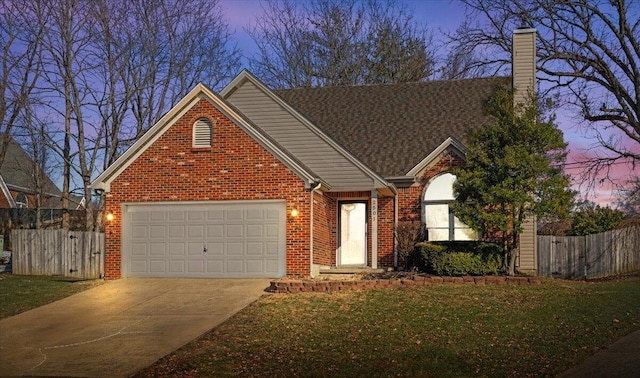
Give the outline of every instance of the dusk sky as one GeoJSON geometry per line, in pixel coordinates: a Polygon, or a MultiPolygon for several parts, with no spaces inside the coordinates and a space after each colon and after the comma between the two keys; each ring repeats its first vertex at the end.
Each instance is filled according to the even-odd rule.
{"type": "MultiPolygon", "coordinates": [[[[462,5],[454,1],[446,0],[405,0],[400,2],[405,4],[411,9],[415,9],[415,18],[426,25],[434,34],[436,40],[440,34],[439,30],[452,33],[464,18],[464,9],[462,5]]],[[[262,10],[259,0],[220,0],[223,9],[227,19],[231,32],[235,32],[234,37],[242,51],[247,55],[255,51],[255,45],[244,29],[253,27],[257,16],[261,14],[262,10]]]]}
{"type": "MultiPolygon", "coordinates": [[[[415,11],[414,15],[417,20],[425,24],[434,36],[434,43],[439,43],[443,32],[453,32],[464,19],[464,7],[458,2],[446,0],[406,0],[402,1],[415,11]]],[[[256,47],[252,40],[245,30],[255,26],[255,20],[261,14],[262,10],[259,0],[221,0],[221,4],[226,17],[233,40],[237,42],[244,55],[249,56],[256,52],[256,47]]],[[[594,140],[585,138],[583,132],[577,126],[577,121],[566,111],[558,113],[558,123],[565,134],[565,140],[569,142],[569,162],[586,160],[593,151],[594,140]]],[[[616,192],[609,181],[605,180],[597,185],[596,190],[589,195],[589,199],[604,205],[611,204],[615,199],[616,192]]],[[[620,180],[630,175],[629,167],[625,165],[614,166],[611,176],[620,180]]],[[[577,176],[584,168],[580,166],[573,166],[572,175],[577,176]]],[[[578,189],[577,181],[574,186],[578,189]]],[[[244,64],[246,68],[246,58],[244,64]]]]}

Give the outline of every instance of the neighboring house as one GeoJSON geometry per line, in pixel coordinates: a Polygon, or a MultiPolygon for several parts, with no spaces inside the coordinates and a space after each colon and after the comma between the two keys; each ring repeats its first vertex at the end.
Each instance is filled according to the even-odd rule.
{"type": "MultiPolygon", "coordinates": [[[[114,216],[107,226],[105,277],[314,277],[320,269],[334,267],[367,268],[393,267],[398,263],[394,250],[394,226],[401,220],[419,220],[424,223],[429,240],[469,240],[479,236],[450,214],[449,205],[453,200],[451,167],[464,161],[467,132],[491,122],[482,112],[483,104],[499,86],[514,85],[520,95],[535,86],[535,30],[529,29],[514,32],[514,77],[272,91],[247,71],[243,71],[218,95],[199,84],[92,183],[93,188],[106,192],[106,211],[114,216]]],[[[523,236],[519,270],[535,270],[535,229],[532,221],[523,236]]]]}
{"type": "MultiPolygon", "coordinates": [[[[5,158],[0,168],[0,208],[26,208],[33,209],[37,207],[36,195],[38,191],[36,187],[36,176],[35,165],[32,159],[14,139],[6,134],[0,133],[0,146],[2,146],[5,138],[9,138],[6,150],[5,158]]],[[[61,209],[61,204],[62,192],[47,175],[42,175],[41,202],[40,208],[45,209],[61,209]]],[[[84,197],[71,196],[70,201],[70,209],[80,209],[84,208],[84,197]]]]}
{"type": "MultiPolygon", "coordinates": [[[[2,192],[0,199],[0,208],[36,208],[36,191],[34,164],[32,159],[14,139],[6,134],[0,134],[0,145],[4,143],[4,138],[9,138],[6,151],[5,158],[0,169],[0,188],[2,192]]],[[[41,195],[41,208],[60,208],[61,191],[56,186],[46,175],[43,176],[41,195]]]]}

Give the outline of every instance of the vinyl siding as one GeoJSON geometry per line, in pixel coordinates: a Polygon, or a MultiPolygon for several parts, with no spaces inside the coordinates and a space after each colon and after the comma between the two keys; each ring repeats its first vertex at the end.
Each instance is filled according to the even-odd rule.
{"type": "Polygon", "coordinates": [[[520,249],[518,269],[520,271],[537,271],[537,241],[536,222],[534,217],[525,222],[523,231],[520,237],[520,244],[519,249],[520,249]]]}
{"type": "Polygon", "coordinates": [[[535,41],[536,37],[536,33],[534,29],[527,29],[514,32],[513,37],[513,83],[515,90],[515,94],[514,99],[515,103],[520,103],[526,99],[530,90],[535,93],[536,51],[535,41]]]}
{"type": "Polygon", "coordinates": [[[257,87],[251,81],[246,81],[225,99],[248,117],[255,124],[266,132],[275,140],[329,184],[335,191],[356,190],[373,188],[374,183],[372,179],[313,131],[298,120],[257,87]]]}
{"type": "MultiPolygon", "coordinates": [[[[514,103],[517,104],[525,102],[530,94],[534,94],[536,90],[536,33],[535,29],[519,29],[514,32],[513,37],[513,85],[515,90],[514,99],[514,103]]],[[[536,222],[534,217],[526,221],[522,232],[520,238],[518,269],[520,271],[536,272],[537,267],[537,253],[536,222]]]]}

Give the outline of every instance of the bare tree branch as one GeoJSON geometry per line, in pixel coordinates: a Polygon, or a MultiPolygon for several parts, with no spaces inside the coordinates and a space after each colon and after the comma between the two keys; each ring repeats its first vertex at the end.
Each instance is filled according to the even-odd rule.
{"type": "MultiPolygon", "coordinates": [[[[640,1],[606,0],[463,0],[468,9],[467,20],[453,35],[449,35],[449,43],[453,50],[482,57],[480,62],[470,63],[469,67],[486,67],[501,71],[506,70],[505,62],[510,59],[511,51],[510,43],[512,31],[519,27],[535,27],[538,31],[537,51],[539,79],[544,91],[557,94],[580,115],[589,134],[606,153],[594,156],[588,171],[591,178],[606,167],[619,162],[640,162],[640,1]],[[604,137],[605,133],[615,137],[604,137]]],[[[464,76],[465,69],[457,69],[464,76]]]]}
{"type": "Polygon", "coordinates": [[[268,0],[263,7],[263,13],[252,30],[248,31],[258,46],[258,54],[250,59],[251,69],[270,86],[277,88],[347,85],[417,81],[426,79],[434,73],[434,53],[429,32],[414,19],[410,11],[394,1],[387,2],[378,0],[350,0],[346,1],[328,0],[315,0],[308,2],[298,2],[290,0],[268,0]]]}
{"type": "MultiPolygon", "coordinates": [[[[79,0],[33,0],[14,7],[12,1],[0,0],[0,15],[10,21],[0,27],[3,44],[0,50],[4,70],[0,79],[2,94],[11,94],[2,96],[0,125],[7,131],[14,121],[5,122],[4,117],[8,113],[5,99],[25,106],[9,110],[12,117],[17,117],[28,110],[30,117],[26,129],[48,124],[47,139],[52,150],[58,154],[62,164],[62,208],[68,210],[71,187],[77,185],[82,189],[88,208],[92,205],[90,183],[93,176],[113,162],[123,150],[155,123],[163,114],[200,81],[215,88],[234,74],[239,64],[240,54],[236,47],[230,46],[228,29],[216,1],[202,0],[187,0],[179,2],[172,0],[98,0],[91,2],[79,0]],[[32,66],[38,71],[27,71],[32,66]]],[[[87,217],[87,225],[94,223],[87,217]]]]}

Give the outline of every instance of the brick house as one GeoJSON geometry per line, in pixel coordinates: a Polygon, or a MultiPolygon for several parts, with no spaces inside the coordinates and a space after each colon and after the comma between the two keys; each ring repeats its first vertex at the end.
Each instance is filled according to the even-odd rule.
{"type": "MultiPolygon", "coordinates": [[[[36,196],[38,192],[35,182],[36,169],[32,159],[16,141],[9,135],[2,133],[0,136],[0,148],[6,144],[5,158],[0,168],[0,208],[36,208],[36,196]]],[[[60,208],[61,190],[45,175],[41,175],[40,201],[43,208],[60,208]]]]}
{"type": "MultiPolygon", "coordinates": [[[[19,209],[36,209],[39,195],[40,209],[61,209],[62,192],[48,176],[38,169],[30,156],[14,138],[5,133],[0,133],[0,148],[6,148],[5,157],[0,168],[0,209],[10,208],[19,209]],[[36,175],[40,175],[40,184],[36,184],[36,175]]],[[[84,209],[84,198],[71,195],[70,200],[70,209],[84,209]]]]}
{"type": "MultiPolygon", "coordinates": [[[[491,122],[482,112],[483,103],[501,86],[513,85],[520,94],[534,86],[535,30],[527,29],[514,32],[514,77],[505,77],[396,84],[277,90],[269,89],[248,71],[243,71],[218,94],[199,84],[92,183],[93,188],[106,192],[106,211],[114,216],[107,225],[105,277],[314,277],[320,270],[335,267],[372,269],[395,266],[394,227],[401,220],[421,220],[430,240],[472,240],[479,236],[450,214],[448,204],[453,200],[451,168],[464,160],[467,132],[491,122]]],[[[522,237],[519,270],[536,270],[535,231],[532,221],[522,237]]]]}

